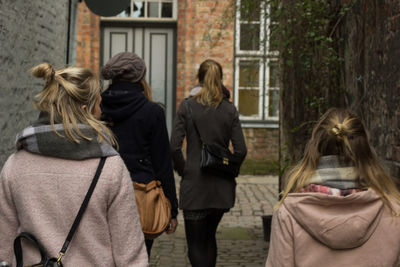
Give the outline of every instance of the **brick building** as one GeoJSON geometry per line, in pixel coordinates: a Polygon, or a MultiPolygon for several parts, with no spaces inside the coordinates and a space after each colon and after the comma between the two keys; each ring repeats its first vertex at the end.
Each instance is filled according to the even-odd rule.
{"type": "Polygon", "coordinates": [[[240,0],[213,1],[209,0],[148,0],[140,1],[132,0],[126,10],[114,17],[100,17],[90,12],[83,1],[78,8],[77,65],[90,68],[96,72],[113,55],[122,51],[132,51],[143,57],[148,67],[146,77],[152,87],[154,100],[163,104],[166,109],[167,124],[170,130],[176,109],[196,83],[197,69],[202,61],[211,57],[222,64],[224,74],[223,83],[231,92],[233,104],[238,108],[249,152],[244,168],[253,173],[259,173],[271,171],[278,159],[279,143],[279,123],[278,119],[279,101],[279,92],[277,74],[277,55],[269,41],[270,22],[263,16],[268,9],[260,6],[253,8],[251,14],[240,0]]]}

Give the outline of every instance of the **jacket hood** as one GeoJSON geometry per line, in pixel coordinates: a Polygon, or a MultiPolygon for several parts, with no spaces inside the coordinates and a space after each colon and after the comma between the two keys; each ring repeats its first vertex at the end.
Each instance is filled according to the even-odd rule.
{"type": "Polygon", "coordinates": [[[369,190],[351,194],[345,197],[339,196],[333,196],[320,193],[297,193],[289,194],[283,204],[288,211],[294,218],[301,227],[317,240],[329,247],[333,249],[348,249],[358,247],[364,244],[371,236],[374,232],[380,220],[384,205],[379,196],[371,188],[369,190]]]}
{"type": "Polygon", "coordinates": [[[103,114],[111,117],[113,121],[120,121],[132,115],[142,108],[148,101],[143,94],[143,90],[142,86],[138,83],[120,82],[121,83],[111,84],[106,91],[101,94],[102,98],[101,107],[103,114]]]}

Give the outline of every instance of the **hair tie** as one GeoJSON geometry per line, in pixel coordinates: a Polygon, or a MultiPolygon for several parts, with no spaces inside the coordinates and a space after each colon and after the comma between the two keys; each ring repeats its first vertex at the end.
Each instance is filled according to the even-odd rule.
{"type": "Polygon", "coordinates": [[[48,87],[54,79],[55,75],[55,71],[56,70],[52,69],[51,73],[46,82],[46,83],[45,87],[48,87]]]}
{"type": "Polygon", "coordinates": [[[50,82],[51,81],[54,79],[55,75],[55,71],[53,68],[52,70],[50,78],[50,82]]]}
{"type": "Polygon", "coordinates": [[[331,129],[331,133],[338,138],[341,139],[345,136],[345,132],[343,128],[343,125],[342,124],[338,124],[336,125],[331,129]]]}

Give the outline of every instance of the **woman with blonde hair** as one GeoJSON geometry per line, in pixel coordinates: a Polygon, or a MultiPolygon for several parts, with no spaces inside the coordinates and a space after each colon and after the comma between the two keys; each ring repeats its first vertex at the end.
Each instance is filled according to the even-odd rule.
{"type": "Polygon", "coordinates": [[[193,96],[182,102],[177,112],[171,137],[171,149],[175,169],[182,178],[180,188],[180,207],[183,211],[189,259],[193,267],[212,267],[216,265],[217,249],[215,234],[219,223],[224,213],[234,206],[236,182],[233,177],[229,177],[219,174],[205,171],[200,165],[202,148],[204,144],[213,145],[228,149],[230,141],[233,145],[234,154],[242,161],[247,151],[237,111],[234,105],[223,95],[222,86],[222,75],[219,64],[213,60],[206,60],[200,65],[198,76],[201,89],[193,96]],[[185,137],[187,142],[186,159],[182,155],[182,145],[185,137]]]}
{"type": "MultiPolygon", "coordinates": [[[[100,120],[100,86],[97,78],[89,69],[70,67],[56,70],[47,62],[32,68],[33,75],[46,81],[44,88],[36,95],[35,104],[40,112],[39,120],[17,135],[17,152],[9,157],[1,172],[0,181],[0,260],[5,260],[15,266],[13,251],[13,240],[23,231],[35,236],[49,256],[56,257],[67,237],[91,183],[96,172],[101,171],[85,211],[69,245],[65,255],[62,259],[63,266],[147,266],[148,261],[129,174],[122,159],[114,149],[115,140],[111,132],[100,120]],[[105,160],[102,170],[98,165],[105,160]]],[[[33,247],[23,243],[23,259],[25,263],[37,263],[39,258],[33,247]]]]}
{"type": "Polygon", "coordinates": [[[288,183],[273,217],[270,248],[266,266],[308,266],[400,266],[400,194],[393,181],[380,165],[368,140],[365,128],[359,117],[348,110],[332,108],[324,114],[313,130],[312,135],[305,149],[304,157],[288,174],[288,183]]]}

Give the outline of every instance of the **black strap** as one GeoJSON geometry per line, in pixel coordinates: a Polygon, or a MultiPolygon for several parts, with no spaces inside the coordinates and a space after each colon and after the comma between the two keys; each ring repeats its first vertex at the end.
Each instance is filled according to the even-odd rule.
{"type": "Polygon", "coordinates": [[[189,116],[192,120],[195,130],[200,139],[201,143],[204,144],[204,142],[201,136],[196,124],[192,114],[192,108],[190,102],[189,104],[189,100],[187,101],[186,101],[188,108],[189,112],[189,116]]]}
{"type": "MultiPolygon", "coordinates": [[[[64,244],[60,252],[60,255],[64,255],[69,245],[86,209],[89,201],[95,188],[104,165],[107,157],[101,157],[100,161],[95,174],[88,191],[71,228],[64,244]]],[[[23,238],[26,239],[35,245],[39,250],[41,257],[40,264],[45,264],[47,257],[44,249],[35,237],[31,234],[23,232],[18,235],[14,241],[14,251],[17,263],[17,267],[23,267],[23,255],[21,242],[23,238]]]]}
{"type": "Polygon", "coordinates": [[[23,267],[23,255],[21,242],[23,238],[28,240],[36,246],[39,250],[41,257],[41,259],[40,264],[44,264],[47,258],[46,257],[45,250],[33,235],[25,232],[21,232],[14,241],[14,251],[16,259],[16,267],[23,267]]]}
{"type": "Polygon", "coordinates": [[[69,244],[70,243],[77,228],[78,227],[84,213],[86,209],[93,192],[95,188],[102,170],[106,160],[106,157],[102,157],[100,160],[99,164],[94,177],[88,191],[82,204],[80,208],[73,224],[65,241],[60,253],[65,254],[69,244]]]}

